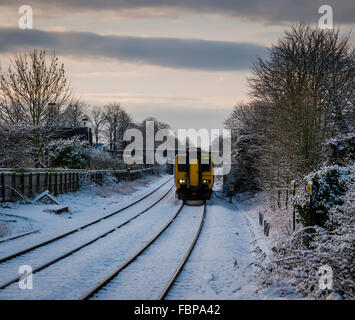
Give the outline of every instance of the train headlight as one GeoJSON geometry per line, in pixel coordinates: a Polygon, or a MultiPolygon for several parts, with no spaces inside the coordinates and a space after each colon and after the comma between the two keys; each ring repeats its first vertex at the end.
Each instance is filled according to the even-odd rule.
{"type": "Polygon", "coordinates": [[[178,183],[179,182],[181,184],[185,184],[186,182],[186,180],[184,179],[179,179],[178,183]]]}
{"type": "Polygon", "coordinates": [[[205,184],[209,184],[210,182],[210,180],[203,179],[205,180],[201,181],[205,184]]]}

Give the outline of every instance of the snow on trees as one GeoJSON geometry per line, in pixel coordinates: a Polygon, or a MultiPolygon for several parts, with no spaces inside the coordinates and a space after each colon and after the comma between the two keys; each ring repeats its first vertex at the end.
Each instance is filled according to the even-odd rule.
{"type": "Polygon", "coordinates": [[[274,251],[276,255],[276,261],[269,269],[274,271],[269,276],[277,274],[292,281],[305,296],[316,298],[328,297],[329,293],[345,299],[354,298],[354,212],[351,200],[354,196],[354,90],[355,52],[349,36],[341,37],[338,30],[322,30],[302,24],[292,27],[269,51],[269,56],[266,60],[259,59],[254,65],[249,83],[251,101],[237,105],[224,124],[233,131],[233,155],[238,168],[236,183],[240,183],[240,191],[248,191],[248,180],[267,192],[269,200],[268,218],[273,226],[271,236],[274,240],[274,251]],[[292,209],[286,205],[283,209],[279,204],[280,193],[284,192],[287,205],[291,180],[295,180],[297,187],[297,195],[294,202],[300,223],[294,233],[291,227],[292,209]],[[319,269],[323,266],[329,266],[333,269],[334,285],[332,291],[325,291],[319,287],[319,269]],[[310,196],[305,194],[304,187],[306,181],[313,181],[312,205],[310,201],[310,196]]]}
{"type": "Polygon", "coordinates": [[[326,160],[327,153],[326,141],[340,133],[351,132],[352,124],[351,115],[354,111],[354,51],[348,37],[340,37],[339,31],[314,29],[306,25],[300,24],[292,27],[269,51],[269,56],[266,60],[259,59],[254,65],[249,83],[251,103],[237,105],[225,124],[235,132],[234,154],[241,167],[247,172],[252,172],[251,181],[255,172],[259,186],[273,195],[277,190],[287,188],[291,180],[302,181],[303,176],[316,169],[326,160]],[[243,164],[247,159],[248,165],[243,164]]]}
{"type": "Polygon", "coordinates": [[[7,72],[0,68],[0,122],[5,125],[14,124],[23,124],[32,126],[31,149],[31,157],[36,167],[46,166],[47,163],[46,146],[49,141],[50,136],[58,125],[60,120],[60,111],[70,101],[72,93],[67,83],[63,64],[59,65],[58,59],[54,53],[48,59],[45,51],[39,51],[35,50],[27,54],[22,54],[16,55],[9,65],[7,72]]]}
{"type": "Polygon", "coordinates": [[[312,226],[316,225],[324,227],[328,219],[328,213],[331,208],[337,205],[343,205],[343,200],[342,198],[348,190],[351,177],[354,174],[349,167],[340,167],[336,165],[329,167],[325,166],[319,170],[308,175],[304,179],[305,183],[309,180],[312,184],[312,198],[308,195],[298,195],[294,200],[294,205],[300,220],[304,226],[312,226]]]}
{"type": "Polygon", "coordinates": [[[28,158],[31,152],[31,147],[30,149],[32,131],[33,127],[30,125],[22,123],[12,124],[8,124],[0,123],[0,167],[16,168],[24,165],[28,163],[28,158]]]}
{"type": "Polygon", "coordinates": [[[307,178],[318,179],[317,194],[328,195],[323,198],[316,198],[315,203],[317,214],[322,216],[322,226],[316,225],[307,230],[302,229],[285,242],[277,244],[274,248],[277,259],[271,267],[273,274],[289,279],[296,286],[299,291],[309,298],[330,298],[353,299],[355,292],[355,283],[354,279],[355,271],[354,263],[355,259],[355,221],[353,203],[355,192],[355,165],[345,167],[324,167],[307,178]],[[332,272],[331,277],[332,284],[328,287],[319,286],[320,272],[321,267],[327,266],[332,272]],[[302,237],[307,237],[310,241],[306,247],[302,241],[302,237]],[[312,233],[306,233],[310,229],[312,233]]]}

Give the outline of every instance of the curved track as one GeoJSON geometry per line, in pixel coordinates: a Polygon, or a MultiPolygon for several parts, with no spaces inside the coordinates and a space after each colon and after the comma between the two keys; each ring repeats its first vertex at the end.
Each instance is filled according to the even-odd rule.
{"type": "MultiPolygon", "coordinates": [[[[81,297],[81,300],[86,300],[92,298],[102,289],[108,284],[119,274],[147,250],[168,228],[180,213],[185,205],[183,203],[177,211],[173,217],[169,220],[167,224],[163,226],[160,230],[148,243],[129,259],[121,265],[100,282],[96,286],[89,290],[86,294],[81,297]]],[[[187,251],[179,265],[159,296],[158,299],[163,299],[166,295],[182,270],[190,255],[197,241],[199,236],[205,219],[206,211],[206,204],[204,204],[203,214],[197,231],[187,251]]]]}
{"type": "MultiPolygon", "coordinates": [[[[32,274],[40,271],[71,255],[76,252],[104,237],[126,225],[143,214],[147,212],[156,205],[170,193],[173,187],[172,185],[165,194],[156,201],[140,212],[129,219],[118,225],[103,233],[91,240],[86,242],[79,246],[51,260],[46,263],[39,266],[32,271],[32,274]]],[[[4,283],[0,284],[0,289],[4,289],[10,285],[20,280],[21,276],[17,276],[8,281],[4,283]]],[[[130,205],[115,212],[115,214],[129,207],[143,199],[142,197],[141,199],[137,201],[130,205]]],[[[45,245],[50,243],[46,242],[40,246],[36,246],[36,248],[26,251],[28,252],[45,245]]],[[[156,189],[144,197],[145,199],[149,195],[156,191],[156,189]]],[[[158,188],[158,189],[170,181],[170,179],[158,188]]],[[[111,214],[105,217],[113,216],[111,214]]],[[[27,252],[19,254],[22,255],[27,252]]],[[[101,219],[97,221],[101,221],[101,219]]],[[[89,224],[92,225],[92,223],[89,224]]]]}
{"type": "Polygon", "coordinates": [[[165,182],[157,188],[152,191],[146,195],[124,207],[109,214],[93,221],[89,223],[78,227],[70,231],[45,241],[37,244],[30,247],[14,253],[10,255],[0,258],[0,263],[7,261],[27,253],[36,249],[44,246],[61,239],[70,235],[76,233],[85,229],[89,227],[115,215],[129,208],[150,196],[151,195],[173,179],[169,179],[169,180],[165,182]]]}
{"type": "Polygon", "coordinates": [[[157,299],[162,300],[165,298],[173,284],[181,272],[188,259],[189,258],[194,247],[198,239],[202,229],[203,224],[205,220],[206,212],[206,204],[204,204],[204,210],[202,218],[197,232],[186,254],[182,260],[180,264],[171,278],[157,299]]]}
{"type": "Polygon", "coordinates": [[[21,234],[15,236],[0,240],[0,244],[3,243],[14,240],[21,238],[25,236],[30,235],[36,233],[40,232],[38,231],[40,230],[34,230],[36,231],[32,231],[21,234]]]}

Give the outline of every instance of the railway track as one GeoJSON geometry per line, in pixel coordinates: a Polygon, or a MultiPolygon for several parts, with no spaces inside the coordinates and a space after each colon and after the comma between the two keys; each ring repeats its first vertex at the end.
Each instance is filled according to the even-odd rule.
{"type": "Polygon", "coordinates": [[[172,276],[169,281],[164,288],[158,298],[159,300],[163,300],[165,298],[173,284],[183,269],[183,268],[191,254],[194,247],[198,239],[202,229],[206,214],[206,203],[204,203],[204,209],[201,221],[199,227],[195,236],[189,248],[184,257],[172,276]]]}
{"type": "MultiPolygon", "coordinates": [[[[139,250],[128,260],[118,267],[105,278],[81,297],[81,300],[87,300],[93,298],[101,290],[108,284],[126,268],[130,265],[150,247],[172,224],[177,217],[180,213],[185,205],[183,203],[177,211],[173,217],[162,227],[158,233],[139,250]]],[[[165,298],[173,284],[179,275],[187,261],[198,239],[202,229],[206,214],[206,204],[204,204],[203,213],[199,225],[198,229],[186,253],[180,263],[160,294],[156,299],[162,300],[165,298]]]]}
{"type": "Polygon", "coordinates": [[[3,239],[0,240],[0,244],[3,243],[18,239],[22,237],[24,237],[32,234],[37,233],[40,231],[38,230],[34,230],[36,231],[32,231],[24,233],[11,237],[3,239]]]}
{"type": "Polygon", "coordinates": [[[78,227],[60,235],[27,248],[9,255],[4,257],[0,258],[0,264],[25,254],[39,248],[64,238],[70,235],[81,231],[87,228],[113,216],[129,208],[145,199],[157,191],[173,179],[169,179],[169,180],[165,182],[161,185],[144,196],[128,205],[100,218],[94,220],[84,225],[78,227]]]}
{"type": "MultiPolygon", "coordinates": [[[[94,238],[67,252],[43,264],[32,270],[32,274],[40,271],[62,260],[76,252],[86,247],[100,239],[108,235],[126,225],[143,214],[147,212],[157,204],[169,194],[174,186],[171,186],[165,194],[152,204],[132,217],[120,224],[115,226],[109,230],[102,233],[94,238]]],[[[0,284],[0,290],[2,290],[21,279],[21,276],[17,276],[8,281],[4,283],[0,284]]],[[[116,213],[120,212],[125,209],[144,199],[142,197],[140,200],[133,203],[115,212],[116,213]]],[[[144,197],[145,198],[170,181],[169,179],[168,181],[144,197]]],[[[27,251],[28,252],[38,248],[37,245],[34,249],[27,251]]],[[[105,217],[112,216],[111,214],[105,217]]],[[[21,255],[25,254],[26,252],[20,254],[21,255]]],[[[41,247],[45,245],[46,244],[42,244],[41,247]]],[[[97,221],[101,221],[101,219],[97,221]]],[[[48,244],[48,242],[45,243],[48,244]]]]}

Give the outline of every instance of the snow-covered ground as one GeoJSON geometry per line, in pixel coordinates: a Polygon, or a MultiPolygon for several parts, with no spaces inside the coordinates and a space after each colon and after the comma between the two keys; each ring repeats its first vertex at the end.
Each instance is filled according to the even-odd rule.
{"type": "Polygon", "coordinates": [[[265,256],[255,241],[255,235],[248,218],[234,207],[225,201],[215,197],[208,203],[206,220],[199,239],[184,269],[169,293],[166,299],[255,299],[266,298],[258,295],[259,286],[258,282],[260,269],[256,268],[253,264],[262,262],[265,258],[265,256]]]}
{"type": "Polygon", "coordinates": [[[58,215],[46,211],[54,205],[37,204],[35,205],[30,204],[8,203],[0,207],[0,225],[4,231],[0,234],[0,241],[33,230],[40,232],[11,241],[0,244],[0,257],[5,256],[7,253],[28,247],[28,243],[34,244],[45,240],[66,232],[106,215],[131,203],[149,193],[166,181],[173,177],[169,175],[164,175],[160,176],[146,176],[145,178],[133,181],[128,181],[101,187],[91,185],[82,189],[78,192],[63,194],[56,197],[60,204],[69,206],[69,213],[65,213],[58,215]]]}
{"type": "MultiPolygon", "coordinates": [[[[168,282],[185,255],[195,235],[200,223],[203,212],[203,205],[195,206],[186,205],[168,229],[140,256],[130,265],[124,270],[100,292],[93,298],[104,299],[157,299],[168,282]]],[[[179,207],[175,206],[175,211],[179,207]]]]}
{"type": "MultiPolygon", "coordinates": [[[[0,264],[0,285],[18,275],[20,265],[30,265],[33,269],[88,241],[126,221],[164,196],[163,200],[136,219],[58,262],[33,274],[33,290],[21,290],[16,282],[0,291],[0,299],[78,299],[119,266],[129,259],[151,239],[174,215],[181,204],[175,196],[172,180],[156,192],[132,207],[112,217],[62,239],[16,258],[0,264]]],[[[186,265],[168,294],[166,299],[263,299],[298,298],[287,283],[275,284],[271,278],[267,285],[260,283],[265,277],[263,267],[272,257],[270,239],[264,236],[262,227],[258,223],[258,213],[262,208],[264,200],[262,193],[254,197],[243,196],[233,199],[233,205],[215,196],[208,202],[206,218],[200,237],[186,265]]],[[[1,208],[2,218],[12,220],[12,235],[30,230],[40,230],[37,233],[0,244],[0,258],[19,250],[40,242],[101,217],[130,203],[147,194],[173,177],[166,175],[158,177],[153,176],[140,180],[124,183],[119,186],[92,188],[75,193],[58,196],[60,203],[69,205],[70,213],[57,215],[46,212],[47,205],[12,205],[8,208],[1,208]]],[[[203,207],[187,205],[166,231],[144,253],[93,298],[99,299],[156,299],[182,259],[198,227],[203,207]]],[[[216,182],[217,191],[220,183],[216,182]]]]}

